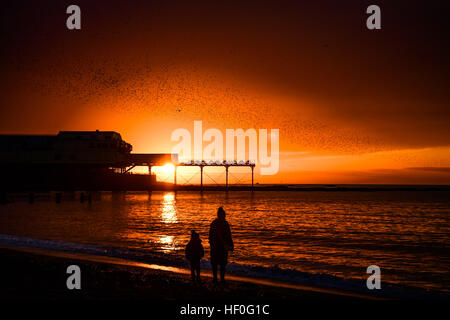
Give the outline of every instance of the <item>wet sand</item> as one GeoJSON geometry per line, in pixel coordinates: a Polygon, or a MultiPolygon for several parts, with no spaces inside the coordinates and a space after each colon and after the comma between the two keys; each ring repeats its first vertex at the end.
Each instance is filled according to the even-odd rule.
{"type": "Polygon", "coordinates": [[[137,300],[186,301],[225,301],[229,300],[256,301],[289,301],[302,299],[313,300],[337,300],[346,301],[367,299],[371,297],[351,293],[329,290],[321,288],[307,287],[285,284],[277,284],[249,278],[229,277],[226,284],[213,285],[210,273],[203,272],[201,284],[192,284],[188,270],[140,263],[116,258],[30,248],[0,246],[0,253],[2,257],[1,272],[3,276],[0,297],[8,299],[59,299],[106,300],[112,299],[137,300]],[[66,286],[66,281],[69,275],[66,271],[67,267],[73,264],[78,265],[81,270],[81,290],[69,290],[66,286]]]}

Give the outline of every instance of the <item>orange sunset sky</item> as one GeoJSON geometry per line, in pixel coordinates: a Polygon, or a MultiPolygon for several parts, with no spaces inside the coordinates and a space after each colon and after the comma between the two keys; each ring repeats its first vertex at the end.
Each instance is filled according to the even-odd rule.
{"type": "Polygon", "coordinates": [[[202,120],[204,128],[280,129],[280,172],[273,176],[255,176],[258,183],[315,183],[450,184],[449,71],[448,3],[415,1],[376,2],[382,8],[382,30],[370,31],[365,28],[366,8],[371,3],[364,1],[319,1],[309,4],[298,1],[201,1],[77,1],[82,13],[82,30],[70,31],[65,27],[67,1],[17,1],[2,5],[2,32],[0,133],[55,134],[60,130],[112,130],[121,133],[123,139],[132,144],[134,152],[170,152],[174,144],[170,140],[171,132],[179,127],[193,130],[193,120],[202,120]]]}

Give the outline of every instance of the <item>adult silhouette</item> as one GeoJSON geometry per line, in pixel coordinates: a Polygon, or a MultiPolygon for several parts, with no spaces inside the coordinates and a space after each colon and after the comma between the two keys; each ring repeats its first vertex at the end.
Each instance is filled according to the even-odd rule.
{"type": "Polygon", "coordinates": [[[217,213],[217,218],[212,222],[210,226],[209,237],[210,248],[211,262],[213,273],[213,281],[217,283],[217,270],[220,265],[220,273],[221,281],[224,282],[225,280],[225,270],[228,260],[228,251],[234,251],[234,246],[233,241],[231,236],[231,232],[229,224],[225,218],[226,214],[224,209],[221,207],[219,207],[217,213]]]}

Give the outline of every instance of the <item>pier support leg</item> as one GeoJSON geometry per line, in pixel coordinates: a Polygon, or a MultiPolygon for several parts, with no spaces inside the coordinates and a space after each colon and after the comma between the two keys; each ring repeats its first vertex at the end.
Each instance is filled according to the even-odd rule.
{"type": "Polygon", "coordinates": [[[228,179],[229,167],[227,166],[225,167],[226,171],[226,189],[228,192],[228,179]]]}
{"type": "Polygon", "coordinates": [[[254,166],[251,166],[251,170],[252,180],[252,192],[254,188],[254,166]]]}
{"type": "Polygon", "coordinates": [[[174,170],[174,189],[176,192],[177,186],[177,167],[179,167],[175,165],[174,170]]]}
{"type": "Polygon", "coordinates": [[[203,166],[200,166],[201,179],[200,183],[201,187],[201,191],[203,191],[203,166]]]}
{"type": "Polygon", "coordinates": [[[152,191],[153,187],[152,171],[152,166],[149,165],[148,168],[149,172],[150,182],[149,187],[150,185],[150,192],[152,191]]]}

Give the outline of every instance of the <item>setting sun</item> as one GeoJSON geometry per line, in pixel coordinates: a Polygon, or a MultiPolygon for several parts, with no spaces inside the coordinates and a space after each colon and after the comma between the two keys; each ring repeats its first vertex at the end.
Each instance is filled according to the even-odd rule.
{"type": "Polygon", "coordinates": [[[167,164],[163,166],[160,169],[160,173],[170,175],[168,174],[173,174],[174,170],[174,168],[175,168],[173,164],[167,164]]]}
{"type": "Polygon", "coordinates": [[[172,182],[175,168],[173,164],[172,164],[167,163],[169,164],[167,164],[163,166],[156,166],[152,168],[152,173],[156,174],[157,180],[160,181],[168,182],[172,182]]]}

